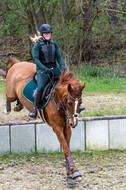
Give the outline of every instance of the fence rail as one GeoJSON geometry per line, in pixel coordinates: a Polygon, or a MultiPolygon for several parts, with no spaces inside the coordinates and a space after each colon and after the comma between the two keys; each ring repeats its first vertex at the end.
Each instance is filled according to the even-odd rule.
{"type": "MultiPolygon", "coordinates": [[[[80,118],[78,124],[75,129],[72,129],[71,145],[71,151],[82,150],[80,151],[91,150],[98,150],[121,149],[126,149],[126,115],[121,116],[117,116],[99,117],[90,117],[80,118]]],[[[16,122],[0,123],[0,154],[3,154],[7,152],[22,153],[27,153],[36,151],[41,152],[46,152],[50,151],[52,152],[57,151],[61,151],[61,147],[58,141],[56,136],[51,127],[39,121],[34,121],[30,122],[16,122]]]]}

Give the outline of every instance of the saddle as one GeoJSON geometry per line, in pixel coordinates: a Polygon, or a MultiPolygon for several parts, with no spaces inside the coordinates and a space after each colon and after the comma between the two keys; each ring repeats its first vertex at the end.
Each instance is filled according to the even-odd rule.
{"type": "MultiPolygon", "coordinates": [[[[46,86],[45,87],[43,92],[41,96],[40,108],[42,108],[42,109],[46,107],[51,97],[52,90],[53,90],[58,82],[59,78],[60,77],[54,77],[54,75],[52,71],[46,86]]],[[[34,100],[33,95],[34,92],[37,87],[37,73],[35,73],[33,77],[25,86],[22,92],[22,94],[24,97],[25,98],[31,103],[34,104],[34,100]]]]}

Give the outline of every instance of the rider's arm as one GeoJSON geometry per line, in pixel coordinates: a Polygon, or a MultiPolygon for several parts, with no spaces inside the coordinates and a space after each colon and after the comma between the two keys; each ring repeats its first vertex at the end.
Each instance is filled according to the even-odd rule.
{"type": "Polygon", "coordinates": [[[64,70],[65,68],[65,67],[62,55],[59,47],[57,43],[53,43],[55,44],[56,52],[56,56],[58,63],[60,67],[60,69],[64,70]]]}
{"type": "Polygon", "coordinates": [[[33,58],[34,62],[38,67],[38,68],[42,69],[42,70],[46,68],[40,61],[39,59],[39,55],[40,49],[41,47],[39,43],[35,43],[35,44],[32,51],[33,58]]]}

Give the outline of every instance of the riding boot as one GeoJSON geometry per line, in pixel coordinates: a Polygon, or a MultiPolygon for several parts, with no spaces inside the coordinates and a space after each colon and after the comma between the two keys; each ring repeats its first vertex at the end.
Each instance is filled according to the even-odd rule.
{"type": "Polygon", "coordinates": [[[82,106],[83,107],[79,107],[78,114],[82,111],[86,109],[86,108],[82,106]]]}
{"type": "Polygon", "coordinates": [[[34,101],[34,110],[33,108],[32,112],[29,113],[29,116],[33,118],[36,118],[37,116],[37,109],[39,108],[40,98],[41,100],[41,95],[36,89],[33,95],[34,101]]]}

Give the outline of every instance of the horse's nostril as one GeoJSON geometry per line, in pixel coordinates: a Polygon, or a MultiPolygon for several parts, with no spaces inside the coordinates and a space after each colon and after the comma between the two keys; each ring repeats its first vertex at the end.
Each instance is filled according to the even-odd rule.
{"type": "Polygon", "coordinates": [[[70,127],[73,127],[73,125],[74,124],[70,123],[70,127]]]}
{"type": "Polygon", "coordinates": [[[78,117],[78,114],[74,114],[74,118],[78,117]]]}

